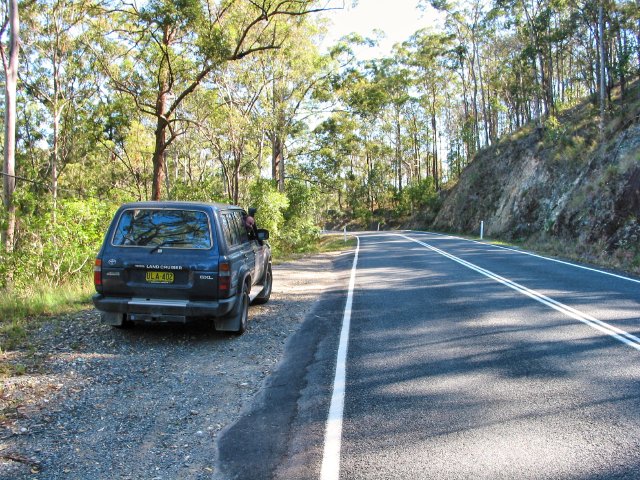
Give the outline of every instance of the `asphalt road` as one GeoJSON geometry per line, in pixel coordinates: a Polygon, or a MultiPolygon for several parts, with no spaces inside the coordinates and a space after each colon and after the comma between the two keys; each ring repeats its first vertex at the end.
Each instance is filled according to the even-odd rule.
{"type": "Polygon", "coordinates": [[[280,368],[269,380],[251,411],[223,435],[219,444],[218,479],[326,479],[640,479],[640,282],[495,246],[440,235],[412,232],[361,234],[356,267],[352,270],[354,254],[346,255],[336,263],[336,287],[320,301],[299,332],[292,339],[280,368]],[[342,320],[346,318],[350,325],[345,363],[346,379],[343,391],[333,383],[337,364],[340,371],[340,340],[342,320]],[[338,434],[332,441],[324,439],[330,405],[337,397],[339,406],[338,434]],[[352,296],[348,295],[350,273],[354,274],[352,296]]]}

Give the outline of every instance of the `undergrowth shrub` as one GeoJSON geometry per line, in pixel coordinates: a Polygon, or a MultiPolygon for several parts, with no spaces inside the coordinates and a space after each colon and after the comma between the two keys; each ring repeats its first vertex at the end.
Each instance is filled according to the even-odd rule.
{"type": "Polygon", "coordinates": [[[263,228],[269,230],[270,236],[269,242],[272,247],[274,254],[278,252],[282,249],[281,239],[281,231],[284,225],[284,212],[289,205],[289,201],[285,194],[278,191],[272,181],[261,179],[251,186],[249,194],[249,206],[257,208],[257,212],[255,217],[258,228],[263,228]]]}
{"type": "Polygon", "coordinates": [[[289,200],[289,204],[284,213],[284,228],[282,234],[282,241],[285,247],[291,251],[303,251],[306,247],[314,242],[319,238],[320,230],[316,222],[316,213],[319,207],[318,202],[319,196],[314,188],[301,181],[290,181],[287,186],[287,196],[289,200]]]}
{"type": "Polygon", "coordinates": [[[287,252],[303,251],[307,245],[318,238],[320,230],[316,222],[319,198],[313,187],[308,186],[304,182],[292,181],[288,182],[286,193],[279,192],[272,181],[260,179],[250,188],[249,206],[257,208],[256,219],[259,228],[269,229],[270,235],[270,243],[275,255],[287,252]]]}
{"type": "Polygon", "coordinates": [[[71,199],[59,199],[55,211],[50,201],[35,200],[27,195],[17,198],[18,209],[14,251],[10,253],[3,252],[0,264],[0,289],[26,293],[44,288],[50,288],[83,281],[90,283],[93,261],[103,239],[107,227],[117,206],[109,203],[94,199],[75,200],[71,199]]]}
{"type": "Polygon", "coordinates": [[[429,177],[416,182],[411,183],[404,188],[401,195],[398,196],[398,203],[396,209],[396,213],[400,215],[404,215],[427,211],[436,212],[440,206],[440,197],[435,188],[435,184],[433,178],[429,177]]]}

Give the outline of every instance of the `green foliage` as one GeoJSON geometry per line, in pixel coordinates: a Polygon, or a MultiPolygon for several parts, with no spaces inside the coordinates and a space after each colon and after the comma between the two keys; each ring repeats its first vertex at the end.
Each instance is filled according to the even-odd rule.
{"type": "Polygon", "coordinates": [[[286,194],[279,192],[273,182],[261,179],[251,185],[250,194],[250,200],[248,206],[257,208],[256,219],[259,228],[264,228],[270,231],[270,243],[274,251],[278,255],[288,252],[304,251],[306,246],[315,242],[319,236],[320,229],[317,224],[317,213],[320,207],[321,197],[315,189],[300,181],[291,181],[287,183],[287,190],[286,194]]]}
{"type": "Polygon", "coordinates": [[[89,282],[94,259],[116,207],[115,205],[93,199],[81,200],[72,200],[60,199],[55,213],[49,201],[40,199],[28,192],[22,191],[17,198],[18,208],[18,229],[14,251],[10,254],[4,252],[0,269],[0,287],[23,292],[31,292],[43,287],[53,287],[72,283],[84,277],[89,282]],[[13,283],[6,283],[10,277],[13,283]]]}
{"type": "Polygon", "coordinates": [[[198,188],[193,188],[192,182],[186,180],[180,179],[174,182],[170,191],[170,198],[183,201],[199,201],[206,202],[227,203],[228,199],[223,193],[223,186],[220,177],[207,176],[198,182],[198,188]]]}
{"type": "Polygon", "coordinates": [[[289,202],[288,207],[284,213],[285,227],[282,233],[282,242],[286,250],[297,251],[306,245],[315,242],[319,235],[320,230],[316,222],[316,212],[319,206],[318,204],[319,196],[315,188],[309,186],[303,182],[299,181],[290,181],[287,185],[287,195],[289,202]]]}
{"type": "Polygon", "coordinates": [[[429,177],[417,182],[412,183],[403,188],[402,194],[398,196],[396,211],[397,215],[406,215],[429,210],[433,212],[439,208],[440,204],[440,198],[438,193],[435,188],[435,183],[433,178],[429,177]]]}
{"type": "Polygon", "coordinates": [[[201,4],[198,0],[173,0],[169,1],[163,0],[151,0],[141,9],[140,14],[141,20],[150,23],[156,23],[162,26],[166,25],[175,28],[179,26],[186,28],[196,22],[201,21],[204,17],[201,4]]]}
{"type": "Polygon", "coordinates": [[[260,179],[251,186],[250,190],[248,207],[253,207],[258,210],[255,217],[258,227],[267,229],[270,233],[270,242],[275,252],[279,252],[283,247],[281,239],[281,232],[284,227],[284,213],[289,205],[289,200],[286,195],[278,191],[273,182],[262,179],[260,179]]]}
{"type": "Polygon", "coordinates": [[[551,115],[545,120],[544,129],[544,133],[546,142],[550,145],[565,144],[568,138],[567,127],[560,122],[556,116],[551,115]]]}

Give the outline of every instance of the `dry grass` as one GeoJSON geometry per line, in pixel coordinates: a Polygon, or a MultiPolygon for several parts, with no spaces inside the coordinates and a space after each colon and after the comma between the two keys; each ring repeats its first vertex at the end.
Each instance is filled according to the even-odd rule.
{"type": "Polygon", "coordinates": [[[345,243],[344,234],[324,234],[314,243],[309,245],[301,252],[292,253],[281,255],[277,258],[274,258],[274,263],[279,264],[304,257],[306,255],[320,253],[349,250],[355,248],[357,242],[355,238],[347,234],[347,239],[345,243]]]}
{"type": "Polygon", "coordinates": [[[89,281],[84,284],[70,285],[56,288],[36,289],[30,292],[0,292],[0,354],[7,351],[28,346],[29,330],[43,318],[50,316],[77,311],[90,306],[90,297],[93,292],[93,284],[89,281]]]}

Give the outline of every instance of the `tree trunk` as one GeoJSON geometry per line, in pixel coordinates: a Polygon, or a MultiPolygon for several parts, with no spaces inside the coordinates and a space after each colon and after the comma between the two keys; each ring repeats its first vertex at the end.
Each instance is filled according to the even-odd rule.
{"type": "Polygon", "coordinates": [[[284,149],[284,142],[281,138],[281,142],[280,151],[281,152],[280,157],[278,177],[278,190],[283,193],[285,192],[285,172],[284,149]]]}
{"type": "Polygon", "coordinates": [[[473,93],[472,97],[473,109],[473,138],[475,145],[474,151],[479,151],[480,149],[479,121],[478,102],[478,81],[476,73],[476,63],[475,54],[471,55],[470,69],[470,73],[473,85],[473,93]]]}
{"type": "MultiPolygon", "coordinates": [[[[555,115],[555,103],[553,87],[554,68],[553,53],[551,43],[547,41],[545,48],[544,55],[542,53],[542,45],[541,48],[541,54],[545,67],[543,70],[543,81],[545,96],[546,115],[555,115]]],[[[547,35],[549,39],[552,36],[550,22],[547,27],[547,35]]]]}
{"type": "Polygon", "coordinates": [[[284,192],[285,188],[284,175],[285,171],[284,166],[284,142],[280,135],[276,132],[273,132],[271,136],[272,148],[272,178],[277,185],[280,192],[284,192]]]}
{"type": "MultiPolygon", "coordinates": [[[[637,23],[636,36],[636,49],[638,65],[637,66],[637,72],[640,77],[640,17],[639,15],[636,25],[637,23]]],[[[640,0],[636,0],[636,6],[639,11],[640,9],[640,0]]]]}
{"type": "Polygon", "coordinates": [[[57,99],[56,97],[54,108],[53,131],[53,145],[51,157],[51,188],[53,208],[52,219],[53,223],[55,224],[57,220],[57,209],[58,187],[58,176],[59,152],[60,122],[61,112],[58,111],[57,99]]]}
{"type": "Polygon", "coordinates": [[[161,198],[162,185],[164,180],[165,172],[166,133],[167,123],[165,118],[161,116],[157,116],[157,127],[155,131],[155,146],[153,156],[153,172],[152,195],[152,200],[159,201],[161,198]]]}
{"type": "Polygon", "coordinates": [[[619,27],[616,37],[618,43],[618,47],[619,77],[621,96],[623,100],[626,96],[626,77],[625,72],[626,66],[623,62],[622,58],[626,49],[626,35],[625,33],[623,42],[623,33],[619,27]]]}
{"type": "Polygon", "coordinates": [[[395,146],[395,160],[397,172],[398,191],[401,196],[403,188],[402,175],[401,135],[400,114],[400,108],[396,105],[395,132],[396,139],[395,146]]]}
{"type": "Polygon", "coordinates": [[[541,91],[544,87],[544,72],[540,72],[544,69],[539,49],[539,43],[537,38],[535,35],[535,25],[525,2],[523,2],[524,11],[529,27],[529,34],[531,46],[535,51],[535,55],[533,57],[533,72],[535,83],[535,89],[534,102],[536,127],[540,133],[543,127],[542,120],[542,116],[541,101],[540,97],[541,91]]]}
{"type": "Polygon", "coordinates": [[[16,210],[13,198],[16,183],[15,178],[16,117],[16,91],[18,76],[19,44],[19,23],[18,0],[8,0],[9,28],[9,58],[6,57],[4,46],[1,51],[5,75],[5,128],[4,149],[3,202],[7,215],[6,227],[2,232],[2,243],[8,253],[13,252],[16,220],[16,210]]]}
{"type": "MultiPolygon", "coordinates": [[[[158,88],[155,109],[156,122],[155,139],[155,144],[153,156],[153,169],[152,200],[157,201],[161,199],[162,186],[166,175],[166,152],[168,144],[167,139],[167,130],[169,126],[168,115],[169,117],[169,98],[171,89],[167,62],[163,59],[164,66],[160,66],[160,71],[158,77],[158,88]]],[[[163,47],[168,50],[174,41],[173,34],[168,26],[164,26],[163,39],[163,47]]]]}
{"type": "MultiPolygon", "coordinates": [[[[463,100],[464,116],[463,129],[465,129],[469,122],[470,116],[468,101],[468,90],[466,77],[465,72],[465,65],[464,60],[462,57],[460,60],[460,75],[462,83],[463,100]]],[[[471,159],[471,158],[475,152],[475,146],[473,142],[468,137],[468,135],[463,135],[464,141],[466,145],[467,155],[467,161],[471,159]]]]}
{"type": "MultiPolygon", "coordinates": [[[[57,219],[58,178],[59,156],[60,122],[62,115],[62,103],[60,100],[60,77],[61,63],[59,55],[60,41],[60,36],[56,33],[52,61],[52,73],[53,89],[51,101],[51,108],[53,116],[53,142],[51,156],[51,189],[53,210],[52,215],[52,220],[55,225],[57,219]]],[[[58,26],[56,24],[56,31],[58,26]]]]}
{"type": "Polygon", "coordinates": [[[433,147],[432,152],[433,158],[432,171],[434,182],[434,186],[437,192],[439,189],[439,180],[438,163],[438,159],[437,132],[437,124],[435,112],[436,111],[432,111],[431,114],[432,137],[433,147]]]}
{"type": "Polygon", "coordinates": [[[261,176],[262,168],[262,164],[264,148],[264,131],[262,131],[260,135],[260,139],[258,147],[257,167],[258,171],[258,175],[261,176]]]}
{"type": "MultiPolygon", "coordinates": [[[[232,185],[233,189],[232,198],[232,204],[237,205],[239,202],[239,182],[241,162],[241,158],[235,157],[235,163],[233,172],[232,185]]],[[[235,152],[233,156],[236,156],[235,152]]]]}
{"type": "Polygon", "coordinates": [[[482,112],[484,131],[485,141],[485,145],[490,145],[490,131],[488,114],[487,109],[487,103],[483,76],[482,71],[482,66],[478,49],[477,43],[474,38],[473,42],[474,54],[476,57],[476,62],[478,69],[478,77],[480,86],[481,102],[482,112]]]}
{"type": "Polygon", "coordinates": [[[604,136],[605,109],[606,105],[606,90],[605,86],[606,78],[605,57],[604,34],[604,10],[601,2],[598,9],[598,21],[599,43],[599,54],[600,58],[599,81],[600,116],[599,125],[600,135],[602,139],[604,136]]]}
{"type": "Polygon", "coordinates": [[[373,215],[375,208],[374,198],[374,194],[372,184],[372,176],[371,157],[370,153],[367,148],[366,154],[365,152],[368,172],[368,177],[367,186],[368,198],[369,210],[373,215]]]}
{"type": "Polygon", "coordinates": [[[412,177],[416,178],[419,183],[421,179],[421,167],[420,150],[420,146],[418,134],[419,130],[417,116],[413,115],[412,119],[413,129],[412,135],[413,147],[413,160],[412,177]]]}

